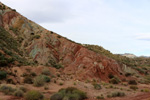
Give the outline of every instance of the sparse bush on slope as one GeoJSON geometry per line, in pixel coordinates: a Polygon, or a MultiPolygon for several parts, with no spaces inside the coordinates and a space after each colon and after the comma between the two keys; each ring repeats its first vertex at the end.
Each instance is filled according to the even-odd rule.
{"type": "Polygon", "coordinates": [[[24,93],[22,90],[18,89],[14,92],[14,96],[21,97],[23,97],[24,93]]]}
{"type": "Polygon", "coordinates": [[[50,100],[83,100],[87,98],[86,93],[81,91],[81,90],[76,89],[78,88],[71,87],[67,87],[69,88],[59,90],[59,92],[51,96],[50,100]]]}
{"type": "Polygon", "coordinates": [[[44,85],[46,81],[47,83],[51,81],[49,77],[45,75],[40,75],[36,77],[35,78],[33,82],[34,86],[39,87],[44,85]]]}
{"type": "Polygon", "coordinates": [[[28,100],[42,100],[44,98],[43,94],[38,91],[32,90],[30,91],[28,91],[25,95],[25,99],[28,100]]]}
{"type": "Polygon", "coordinates": [[[8,66],[10,64],[14,64],[14,61],[17,61],[19,64],[24,65],[28,62],[26,60],[23,56],[22,58],[23,54],[23,52],[19,49],[21,44],[18,42],[17,41],[13,36],[12,38],[12,35],[4,29],[5,28],[0,27],[0,50],[1,50],[5,53],[2,54],[0,51],[0,64],[1,67],[6,66],[8,66]],[[9,57],[7,56],[8,54],[9,56],[9,57]]]}
{"type": "Polygon", "coordinates": [[[115,76],[114,78],[110,79],[110,81],[109,82],[113,84],[119,84],[121,82],[119,78],[115,76]]]}
{"type": "Polygon", "coordinates": [[[51,74],[48,68],[44,68],[42,71],[42,74],[46,75],[50,75],[51,74]]]}
{"type": "Polygon", "coordinates": [[[130,80],[129,79],[128,84],[133,85],[137,85],[137,82],[134,80],[130,80]]]}
{"type": "Polygon", "coordinates": [[[0,92],[2,92],[7,95],[11,95],[17,90],[11,87],[6,85],[2,85],[1,87],[0,85],[0,92]]]}
{"type": "Polygon", "coordinates": [[[5,71],[0,71],[0,80],[5,79],[7,75],[7,72],[5,71]]]}

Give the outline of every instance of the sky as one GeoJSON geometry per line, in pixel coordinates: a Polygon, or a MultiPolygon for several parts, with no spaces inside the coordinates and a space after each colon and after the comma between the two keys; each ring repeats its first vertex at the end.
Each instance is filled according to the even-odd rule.
{"type": "Polygon", "coordinates": [[[115,54],[131,53],[139,56],[143,55],[146,56],[150,56],[150,0],[1,0],[1,2],[14,9],[15,9],[24,16],[33,21],[39,24],[47,29],[55,32],[76,42],[84,44],[92,44],[99,45],[110,51],[115,54]]]}

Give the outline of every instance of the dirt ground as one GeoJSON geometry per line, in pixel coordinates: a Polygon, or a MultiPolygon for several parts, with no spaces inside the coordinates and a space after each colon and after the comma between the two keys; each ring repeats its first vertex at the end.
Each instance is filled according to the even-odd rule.
{"type": "MultiPolygon", "coordinates": [[[[135,91],[129,88],[131,86],[126,83],[128,82],[115,85],[114,84],[106,83],[102,81],[103,82],[96,82],[101,85],[102,88],[100,90],[96,90],[92,84],[93,84],[93,82],[88,80],[86,81],[80,81],[76,79],[75,79],[73,75],[69,75],[61,74],[61,72],[56,70],[52,68],[50,68],[51,72],[55,77],[51,78],[51,82],[50,83],[46,83],[45,85],[41,87],[36,87],[32,85],[34,84],[26,84],[20,81],[24,80],[23,79],[23,77],[17,78],[14,77],[14,79],[15,79],[21,82],[21,83],[15,85],[9,84],[8,84],[1,82],[5,85],[9,85],[12,87],[16,87],[16,88],[20,87],[24,87],[28,89],[26,90],[37,90],[43,93],[46,100],[49,100],[50,96],[57,92],[60,89],[70,87],[75,87],[87,93],[88,99],[86,100],[97,100],[96,97],[99,96],[104,95],[102,96],[106,99],[104,100],[150,100],[150,85],[143,84],[139,84],[137,85],[138,89],[135,91]],[[112,93],[115,92],[124,92],[126,95],[123,97],[107,98],[107,95],[112,93]],[[143,90],[149,90],[145,92],[140,91],[143,90]],[[45,90],[45,87],[49,88],[45,90]],[[58,75],[59,73],[59,77],[58,75]]],[[[12,96],[8,95],[4,95],[4,94],[0,92],[0,100],[24,100],[23,98],[19,98],[12,96]]],[[[19,68],[15,67],[11,70],[17,70],[16,76],[20,76],[27,71],[26,70],[26,69],[30,69],[32,67],[25,67],[19,68]]],[[[43,67],[38,67],[34,68],[33,66],[32,71],[40,74],[43,67]]]]}
{"type": "MultiPolygon", "coordinates": [[[[49,99],[52,94],[56,93],[59,89],[64,88],[71,87],[75,87],[83,91],[87,92],[88,98],[87,100],[97,100],[96,97],[101,95],[102,94],[104,96],[105,100],[150,100],[150,91],[149,93],[141,92],[139,88],[137,91],[133,91],[133,90],[128,91],[129,86],[117,85],[113,85],[113,87],[119,87],[116,89],[108,88],[111,84],[102,85],[101,84],[102,88],[101,90],[96,90],[94,89],[92,84],[91,83],[87,83],[78,81],[72,81],[74,80],[68,81],[63,81],[58,79],[56,83],[51,82],[50,84],[46,84],[46,86],[50,89],[46,90],[45,91],[44,86],[42,87],[35,87],[32,85],[26,84],[22,85],[18,85],[14,86],[10,85],[13,87],[18,87],[22,86],[27,87],[28,90],[36,90],[41,91],[44,95],[46,99],[49,99]],[[112,94],[110,93],[114,92],[117,91],[121,91],[125,93],[127,95],[124,97],[108,98],[107,99],[107,94],[112,94]],[[59,85],[59,82],[63,82],[63,85],[59,85]]],[[[0,100],[24,100],[23,98],[19,98],[12,96],[5,95],[2,93],[0,93],[0,100]]],[[[139,85],[138,88],[139,86],[142,90],[143,89],[143,85],[139,85]]],[[[150,90],[150,86],[146,86],[149,87],[150,90]]],[[[145,85],[144,86],[145,88],[145,85]]]]}

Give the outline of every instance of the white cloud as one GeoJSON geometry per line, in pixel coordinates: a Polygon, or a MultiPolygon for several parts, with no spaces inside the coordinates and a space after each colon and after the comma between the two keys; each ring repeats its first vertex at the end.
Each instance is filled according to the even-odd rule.
{"type": "Polygon", "coordinates": [[[141,34],[137,34],[136,39],[141,40],[150,41],[150,33],[139,33],[141,34]]]}

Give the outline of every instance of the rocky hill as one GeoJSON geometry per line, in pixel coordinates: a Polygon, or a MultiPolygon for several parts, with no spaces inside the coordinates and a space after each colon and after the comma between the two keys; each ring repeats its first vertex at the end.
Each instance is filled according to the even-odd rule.
{"type": "MultiPolygon", "coordinates": [[[[33,64],[34,63],[40,65],[50,66],[54,67],[58,69],[62,67],[63,67],[64,74],[65,73],[75,74],[77,78],[81,79],[94,78],[100,79],[103,80],[108,80],[108,73],[112,73],[117,76],[121,78],[121,75],[118,73],[124,73],[121,67],[116,61],[112,59],[87,49],[81,45],[73,42],[51,31],[49,31],[40,26],[24,17],[18,13],[14,10],[2,4],[1,3],[0,21],[1,25],[1,30],[8,34],[11,38],[4,42],[8,45],[2,49],[5,49],[9,51],[17,54],[19,58],[18,59],[23,58],[29,60],[26,62],[22,62],[20,61],[19,63],[27,65],[33,64]]],[[[13,58],[16,60],[17,61],[17,58],[13,58]]],[[[5,39],[6,37],[1,37],[5,39]]],[[[4,53],[7,54],[7,52],[4,53]]]]}

